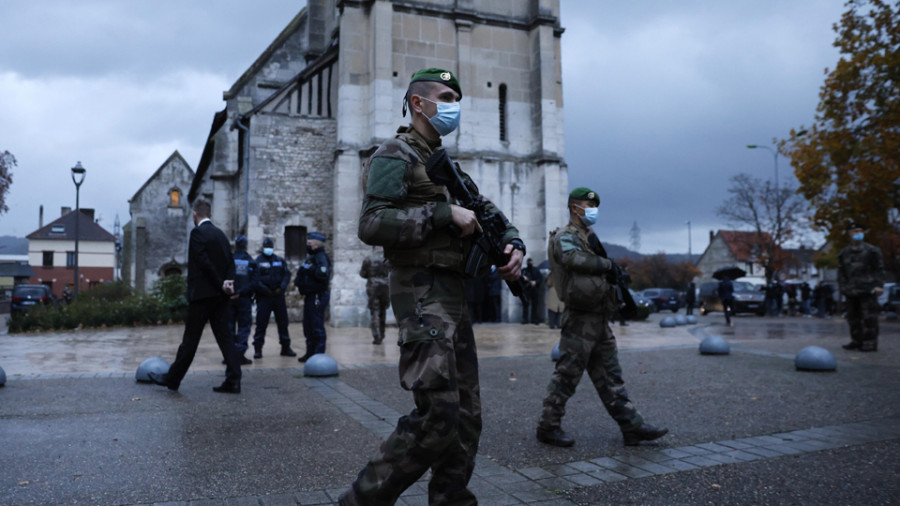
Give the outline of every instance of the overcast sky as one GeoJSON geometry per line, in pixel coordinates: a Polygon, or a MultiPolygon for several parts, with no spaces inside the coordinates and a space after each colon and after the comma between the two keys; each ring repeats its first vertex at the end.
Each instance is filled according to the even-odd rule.
{"type": "MultiPolygon", "coordinates": [[[[709,230],[727,227],[714,212],[727,197],[728,178],[743,171],[764,178],[773,178],[774,160],[770,151],[746,149],[748,143],[771,145],[773,137],[786,137],[791,128],[812,123],[826,67],[833,68],[838,56],[831,27],[845,10],[841,0],[683,0],[679,1],[561,0],[563,86],[570,187],[589,186],[601,194],[601,216],[596,228],[601,240],[628,246],[633,222],[640,228],[640,253],[687,253],[689,220],[692,224],[692,251],[696,256],[707,246],[709,230]]],[[[61,205],[74,207],[75,193],[69,169],[80,160],[88,172],[81,190],[81,206],[96,208],[102,226],[111,231],[117,213],[123,226],[129,219],[127,200],[176,148],[195,169],[214,113],[223,107],[222,95],[306,3],[301,0],[163,0],[139,2],[112,0],[2,0],[0,12],[0,150],[10,150],[19,161],[7,202],[11,210],[0,217],[0,235],[24,236],[38,227],[38,205],[45,205],[45,224],[58,217],[61,205]]],[[[786,159],[778,158],[782,183],[793,177],[786,159]]]]}

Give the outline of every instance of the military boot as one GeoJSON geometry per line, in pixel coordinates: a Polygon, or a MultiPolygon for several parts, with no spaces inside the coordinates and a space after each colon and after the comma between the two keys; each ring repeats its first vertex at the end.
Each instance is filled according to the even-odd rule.
{"type": "Polygon", "coordinates": [[[574,438],[564,432],[561,428],[558,427],[551,430],[547,430],[539,428],[537,430],[537,438],[540,442],[554,446],[565,447],[569,447],[573,446],[575,442],[574,438]]]}
{"type": "Polygon", "coordinates": [[[282,356],[295,357],[297,354],[293,351],[289,345],[282,345],[281,351],[280,354],[282,356]]]}
{"type": "Polygon", "coordinates": [[[260,348],[255,348],[255,351],[253,357],[255,359],[261,359],[262,357],[262,349],[260,348]]]}
{"type": "Polygon", "coordinates": [[[642,423],[638,428],[627,431],[623,431],[624,444],[627,446],[637,446],[642,441],[651,441],[659,438],[668,433],[668,428],[659,429],[648,424],[642,423]]]}
{"type": "Polygon", "coordinates": [[[842,348],[848,350],[852,350],[861,348],[861,346],[860,342],[856,341],[851,341],[850,343],[842,345],[842,348]]]}

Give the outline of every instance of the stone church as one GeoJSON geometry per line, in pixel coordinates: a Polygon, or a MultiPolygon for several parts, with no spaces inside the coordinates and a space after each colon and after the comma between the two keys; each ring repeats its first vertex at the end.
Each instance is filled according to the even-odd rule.
{"type": "MultiPolygon", "coordinates": [[[[457,73],[463,90],[461,127],[443,140],[448,152],[517,226],[536,264],[546,258],[547,233],[566,221],[565,208],[568,180],[564,157],[560,41],[559,0],[311,0],[224,95],[225,108],[214,115],[209,136],[186,196],[189,202],[202,195],[212,201],[214,219],[230,238],[241,232],[248,236],[250,253],[258,252],[264,237],[273,237],[276,251],[291,263],[293,272],[304,257],[306,234],[316,230],[328,236],[327,249],[334,263],[330,322],[336,326],[365,326],[368,320],[363,279],[358,276],[361,262],[371,249],[357,238],[358,215],[364,191],[360,183],[362,164],[379,145],[409,120],[401,116],[401,101],[413,72],[424,67],[444,67],[457,73]]],[[[517,320],[521,307],[508,292],[503,295],[504,320],[517,320]]],[[[171,266],[182,263],[184,258],[173,253],[171,266]]]]}

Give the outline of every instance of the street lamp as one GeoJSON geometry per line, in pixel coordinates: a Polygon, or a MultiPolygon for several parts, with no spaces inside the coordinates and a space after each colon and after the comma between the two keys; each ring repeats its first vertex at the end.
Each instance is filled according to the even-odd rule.
{"type": "Polygon", "coordinates": [[[778,157],[779,151],[770,147],[753,144],[748,144],[747,147],[749,149],[766,149],[772,152],[774,156],[775,180],[775,188],[777,192],[779,186],[778,179],[778,157]]]}
{"type": "Polygon", "coordinates": [[[75,242],[74,275],[74,298],[77,299],[79,291],[79,233],[80,211],[80,201],[79,199],[80,187],[84,180],[86,173],[86,169],[82,166],[79,160],[74,167],[71,168],[71,174],[73,182],[76,187],[76,203],[75,226],[75,242]]]}
{"type": "Polygon", "coordinates": [[[692,255],[692,251],[691,230],[691,222],[690,220],[686,221],[686,222],[688,229],[688,242],[689,248],[688,252],[689,256],[689,260],[693,265],[692,255]]]}

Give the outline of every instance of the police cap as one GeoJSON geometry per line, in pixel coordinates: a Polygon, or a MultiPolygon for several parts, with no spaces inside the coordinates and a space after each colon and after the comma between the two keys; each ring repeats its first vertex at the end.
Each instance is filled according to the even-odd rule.
{"type": "Polygon", "coordinates": [[[246,248],[248,241],[247,237],[242,234],[238,234],[240,235],[237,235],[234,241],[236,247],[242,247],[246,248]]]}
{"type": "Polygon", "coordinates": [[[857,221],[852,221],[846,226],[845,230],[849,230],[858,229],[866,230],[867,228],[861,223],[857,221]]]}
{"type": "Polygon", "coordinates": [[[307,235],[308,239],[318,240],[323,242],[326,241],[326,237],[324,234],[317,232],[312,232],[307,235]]]}
{"type": "Polygon", "coordinates": [[[270,237],[266,237],[263,241],[263,247],[274,247],[274,243],[272,239],[270,237]]]}
{"type": "Polygon", "coordinates": [[[569,195],[570,200],[574,200],[591,201],[595,202],[599,207],[600,201],[599,197],[597,193],[590,189],[585,187],[579,187],[572,190],[569,195]]]}

